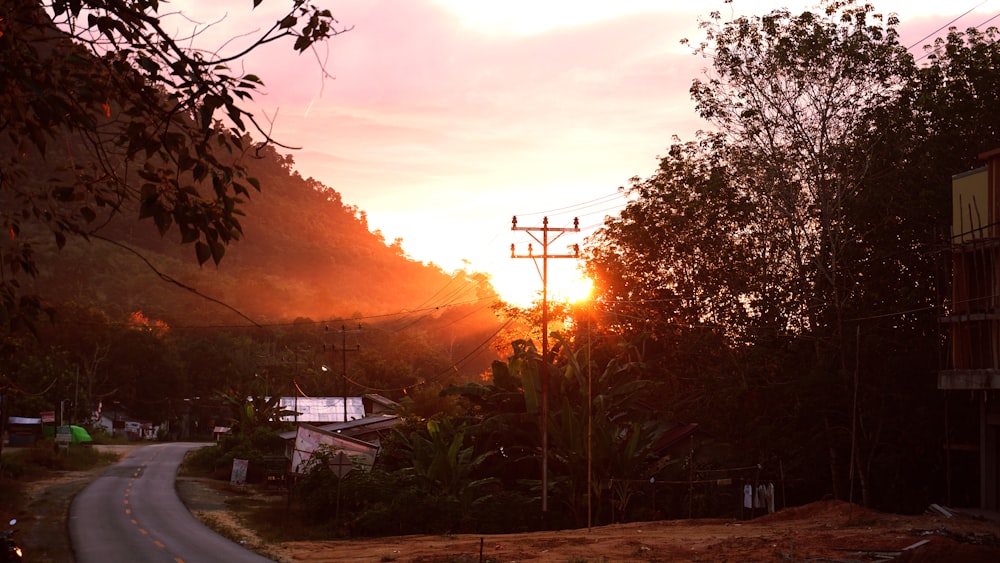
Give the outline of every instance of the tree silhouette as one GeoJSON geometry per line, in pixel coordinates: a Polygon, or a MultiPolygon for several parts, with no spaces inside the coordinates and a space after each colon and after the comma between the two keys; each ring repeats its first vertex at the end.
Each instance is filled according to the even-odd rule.
{"type": "Polygon", "coordinates": [[[247,175],[243,161],[254,149],[251,131],[268,143],[273,141],[246,105],[262,81],[258,76],[241,70],[240,62],[250,52],[265,44],[288,38],[298,52],[342,32],[330,12],[304,0],[290,1],[289,10],[246,48],[232,54],[205,52],[190,46],[192,37],[167,32],[172,13],[163,13],[158,0],[8,0],[0,9],[0,213],[5,235],[0,246],[0,312],[8,322],[38,309],[38,301],[21,293],[18,277],[36,275],[39,269],[28,233],[48,232],[62,248],[68,237],[101,238],[100,228],[119,214],[153,221],[162,236],[176,230],[182,243],[193,243],[198,262],[221,261],[227,244],[241,236],[240,206],[260,184],[247,175]]]}

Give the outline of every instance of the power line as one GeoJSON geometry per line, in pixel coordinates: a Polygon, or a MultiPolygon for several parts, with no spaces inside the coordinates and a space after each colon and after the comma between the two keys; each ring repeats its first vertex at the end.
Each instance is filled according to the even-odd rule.
{"type": "Polygon", "coordinates": [[[616,192],[587,201],[551,210],[526,213],[519,213],[520,216],[549,215],[562,213],[575,210],[582,209],[605,203],[612,200],[621,198],[627,200],[627,196],[621,191],[616,192]]]}
{"type": "Polygon", "coordinates": [[[940,32],[942,30],[947,28],[962,18],[983,5],[990,0],[983,0],[982,2],[946,23],[906,48],[908,50],[912,49],[924,41],[940,32]]]}
{"type": "MultiPolygon", "coordinates": [[[[460,364],[480,351],[492,342],[494,338],[510,325],[515,320],[512,318],[506,321],[483,342],[459,360],[453,363],[450,367],[443,371],[433,378],[435,381],[441,378],[447,374],[456,370],[460,364]]],[[[420,383],[427,383],[429,380],[425,380],[420,383]]]]}

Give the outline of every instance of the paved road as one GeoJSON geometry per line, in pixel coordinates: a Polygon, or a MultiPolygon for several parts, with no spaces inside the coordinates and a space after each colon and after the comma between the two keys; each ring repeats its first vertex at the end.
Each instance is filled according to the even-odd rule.
{"type": "Polygon", "coordinates": [[[193,517],[177,495],[175,485],[176,471],[186,451],[203,444],[183,443],[164,443],[137,448],[91,483],[74,499],[70,511],[70,535],[77,563],[103,563],[132,561],[185,563],[214,562],[265,562],[270,561],[214,533],[193,517]]]}

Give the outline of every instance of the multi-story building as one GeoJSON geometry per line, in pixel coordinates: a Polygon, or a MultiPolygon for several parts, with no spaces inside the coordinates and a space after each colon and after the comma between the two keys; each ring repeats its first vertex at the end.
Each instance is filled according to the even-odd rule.
{"type": "MultiPolygon", "coordinates": [[[[963,407],[973,404],[978,407],[978,432],[948,432],[950,442],[945,445],[948,456],[949,497],[952,489],[971,485],[960,483],[967,472],[961,469],[979,469],[971,473],[978,476],[978,499],[966,499],[978,503],[980,508],[994,510],[1000,508],[1000,396],[997,392],[1000,388],[1000,149],[981,155],[987,166],[954,176],[952,186],[952,287],[948,315],[942,319],[948,327],[950,346],[947,365],[938,375],[938,388],[959,396],[963,407]]],[[[952,413],[947,416],[948,420],[960,419],[952,413]]]]}

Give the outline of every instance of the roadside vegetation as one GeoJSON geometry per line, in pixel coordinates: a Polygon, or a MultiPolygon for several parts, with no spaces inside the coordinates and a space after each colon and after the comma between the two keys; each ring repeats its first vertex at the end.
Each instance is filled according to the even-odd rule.
{"type": "Polygon", "coordinates": [[[102,452],[92,446],[72,445],[68,448],[58,448],[52,439],[42,439],[28,447],[13,447],[5,446],[0,457],[0,498],[4,499],[0,507],[0,521],[5,522],[14,517],[24,522],[29,498],[27,492],[31,482],[49,477],[59,472],[81,472],[113,464],[119,459],[118,453],[102,452]]]}

